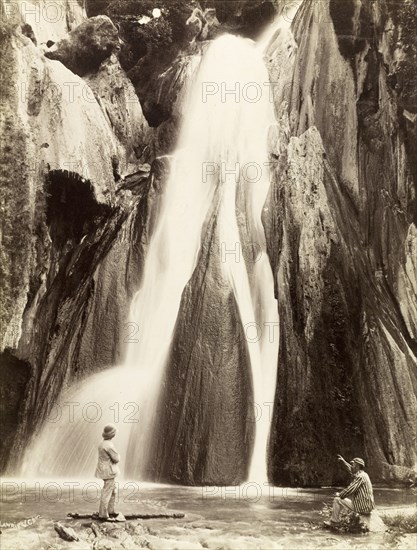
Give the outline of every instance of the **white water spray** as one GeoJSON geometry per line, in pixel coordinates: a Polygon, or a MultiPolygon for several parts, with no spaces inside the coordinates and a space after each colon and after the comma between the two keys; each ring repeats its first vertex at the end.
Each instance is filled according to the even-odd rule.
{"type": "Polygon", "coordinates": [[[67,413],[56,422],[47,422],[40,435],[27,451],[23,473],[33,475],[92,476],[97,455],[95,441],[100,440],[100,426],[110,421],[118,425],[117,446],[123,457],[122,470],[125,476],[140,478],[145,468],[162,380],[183,290],[193,273],[198,257],[204,223],[213,201],[221,194],[218,224],[220,241],[224,247],[223,267],[234,291],[249,350],[256,412],[256,433],[249,480],[266,481],[266,451],[275,391],[278,347],[277,306],[273,293],[273,278],[266,252],[265,238],[261,220],[262,209],[270,183],[267,150],[267,134],[274,117],[269,95],[268,76],[262,57],[262,51],[251,40],[225,35],[212,43],[202,61],[192,86],[175,162],[166,186],[157,226],[149,247],[142,284],[132,303],[131,319],[139,328],[138,342],[129,344],[125,365],[96,374],[65,393],[60,400],[61,412],[64,403],[78,403],[77,414],[70,420],[67,413]],[[94,402],[102,413],[93,421],[86,421],[85,405],[94,402]],[[247,258],[247,238],[256,246],[256,257],[247,258]],[[257,337],[249,336],[250,327],[256,327],[257,337]],[[139,417],[133,415],[136,403],[140,406],[139,417]],[[226,253],[231,250],[241,255],[226,253]]]}

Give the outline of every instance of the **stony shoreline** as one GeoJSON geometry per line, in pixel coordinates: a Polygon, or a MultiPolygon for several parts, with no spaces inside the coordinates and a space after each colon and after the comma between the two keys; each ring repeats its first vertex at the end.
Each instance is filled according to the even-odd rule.
{"type": "MultiPolygon", "coordinates": [[[[389,532],[382,534],[371,534],[355,536],[326,532],[321,526],[321,519],[317,513],[316,521],[300,521],[295,516],[293,525],[282,526],[279,520],[283,513],[276,510],[276,521],[269,518],[264,521],[242,521],[237,518],[234,522],[204,518],[201,514],[188,513],[181,520],[167,519],[135,520],[118,523],[99,522],[91,519],[74,520],[67,518],[60,520],[60,524],[73,530],[79,540],[69,541],[62,540],[54,528],[55,520],[35,514],[24,526],[22,520],[12,527],[3,522],[0,542],[2,550],[62,550],[68,548],[88,550],[129,550],[145,548],[153,550],[191,550],[204,548],[235,550],[305,548],[389,548],[414,549],[417,541],[417,535],[389,532]]],[[[384,517],[400,514],[409,515],[416,513],[416,506],[381,507],[378,512],[384,517]]],[[[151,508],[149,504],[145,508],[148,513],[151,508]]],[[[156,505],[153,510],[160,511],[160,507],[156,505]]]]}

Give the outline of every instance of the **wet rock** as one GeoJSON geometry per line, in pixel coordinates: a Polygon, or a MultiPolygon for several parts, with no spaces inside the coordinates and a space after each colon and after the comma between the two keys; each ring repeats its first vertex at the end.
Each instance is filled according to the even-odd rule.
{"type": "Polygon", "coordinates": [[[67,527],[63,526],[60,522],[56,522],[55,524],[54,522],[54,528],[55,530],[61,538],[65,540],[70,542],[73,541],[79,541],[79,539],[74,530],[74,529],[67,527]]]}
{"type": "Polygon", "coordinates": [[[278,296],[280,323],[280,340],[276,403],[273,416],[269,462],[269,472],[273,481],[287,484],[298,483],[314,485],[324,483],[333,470],[335,453],[348,424],[351,431],[347,443],[351,454],[361,446],[362,429],[356,395],[351,381],[352,371],[348,353],[355,353],[354,343],[358,335],[358,326],[354,319],[359,310],[354,272],[348,271],[349,288],[345,289],[341,277],[331,265],[345,245],[338,232],[326,192],[322,142],[316,129],[312,128],[298,138],[290,138],[286,155],[282,154],[276,168],[276,179],[268,202],[268,213],[264,215],[269,253],[276,276],[276,291],[278,296]],[[326,441],[326,447],[318,455],[314,450],[321,446],[320,441],[326,441]]]}
{"type": "Polygon", "coordinates": [[[123,178],[118,189],[129,190],[134,194],[141,194],[143,186],[147,184],[150,171],[150,167],[147,163],[143,165],[139,165],[139,169],[135,172],[130,174],[123,178]]]}
{"type": "MultiPolygon", "coordinates": [[[[143,107],[144,114],[151,127],[156,127],[176,117],[176,124],[178,128],[178,116],[187,96],[187,92],[192,82],[191,76],[200,62],[204,45],[198,45],[195,52],[185,55],[181,55],[169,66],[162,67],[159,72],[155,70],[155,63],[151,55],[143,58],[137,64],[128,74],[134,85],[143,107]]],[[[160,151],[161,155],[169,151],[160,151]]]]}
{"type": "Polygon", "coordinates": [[[334,482],[339,479],[334,460],[337,448],[348,455],[364,454],[373,481],[404,480],[412,474],[415,462],[416,399],[414,390],[416,361],[415,309],[414,268],[407,250],[413,248],[413,226],[416,215],[416,172],[412,159],[414,126],[403,118],[395,96],[390,90],[383,61],[378,52],[384,40],[384,17],[381,11],[371,17],[370,4],[339,3],[304,2],[292,24],[292,37],[279,32],[265,52],[273,86],[278,128],[271,142],[271,152],[277,155],[274,180],[267,206],[269,214],[264,216],[269,253],[275,274],[280,317],[280,348],[277,389],[269,462],[271,480],[277,483],[314,484],[334,482]],[[334,4],[344,9],[353,8],[349,17],[335,21],[335,34],[328,22],[335,14],[334,4]],[[373,33],[365,32],[371,23],[374,29],[373,33]]]}
{"type": "Polygon", "coordinates": [[[361,515],[360,518],[361,523],[365,526],[369,532],[374,533],[379,533],[387,531],[387,527],[379,514],[375,509],[368,515],[361,515]]]}
{"type": "Polygon", "coordinates": [[[149,478],[161,481],[199,485],[211,484],[236,485],[244,481],[247,476],[253,439],[252,404],[253,400],[248,351],[232,287],[223,274],[218,251],[220,246],[216,225],[216,211],[211,216],[196,268],[183,293],[171,349],[160,399],[158,422],[148,464],[149,478]]]}
{"type": "Polygon", "coordinates": [[[197,70],[207,43],[197,43],[192,53],[178,56],[172,64],[157,72],[152,56],[143,58],[129,73],[129,78],[131,78],[141,102],[146,119],[152,129],[149,133],[148,145],[145,152],[145,161],[151,159],[173,153],[177,145],[181,126],[183,121],[183,117],[187,110],[187,99],[193,79],[193,75],[197,70]]]}
{"type": "Polygon", "coordinates": [[[112,54],[120,49],[120,41],[117,29],[112,22],[107,16],[102,15],[88,19],[68,34],[68,37],[64,38],[58,42],[50,49],[44,55],[50,59],[58,60],[74,73],[80,76],[94,72],[99,68],[100,64],[112,54]]]}
{"type": "Polygon", "coordinates": [[[2,472],[7,464],[15,433],[18,425],[19,411],[21,407],[27,383],[30,377],[31,368],[29,363],[18,359],[8,350],[0,354],[0,393],[1,413],[2,421],[0,427],[0,455],[1,459],[0,466],[2,472]]]}

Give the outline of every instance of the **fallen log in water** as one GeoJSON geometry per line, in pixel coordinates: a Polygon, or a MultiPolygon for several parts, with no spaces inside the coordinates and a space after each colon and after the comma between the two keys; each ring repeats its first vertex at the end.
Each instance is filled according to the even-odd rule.
{"type": "MultiPolygon", "coordinates": [[[[124,514],[125,520],[144,519],[142,520],[151,519],[180,519],[185,517],[185,513],[176,513],[154,514],[147,514],[124,514]]],[[[68,513],[67,516],[68,519],[99,519],[97,515],[93,514],[80,514],[76,512],[74,513],[68,513]]]]}

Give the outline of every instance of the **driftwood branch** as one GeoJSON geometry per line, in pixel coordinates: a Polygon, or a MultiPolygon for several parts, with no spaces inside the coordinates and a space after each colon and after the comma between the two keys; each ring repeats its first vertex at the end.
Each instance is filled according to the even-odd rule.
{"type": "MultiPolygon", "coordinates": [[[[185,517],[185,513],[166,513],[164,514],[124,514],[125,520],[144,519],[142,520],[151,519],[180,519],[185,517]]],[[[98,519],[96,515],[90,514],[68,513],[67,516],[68,519],[98,519]]]]}

